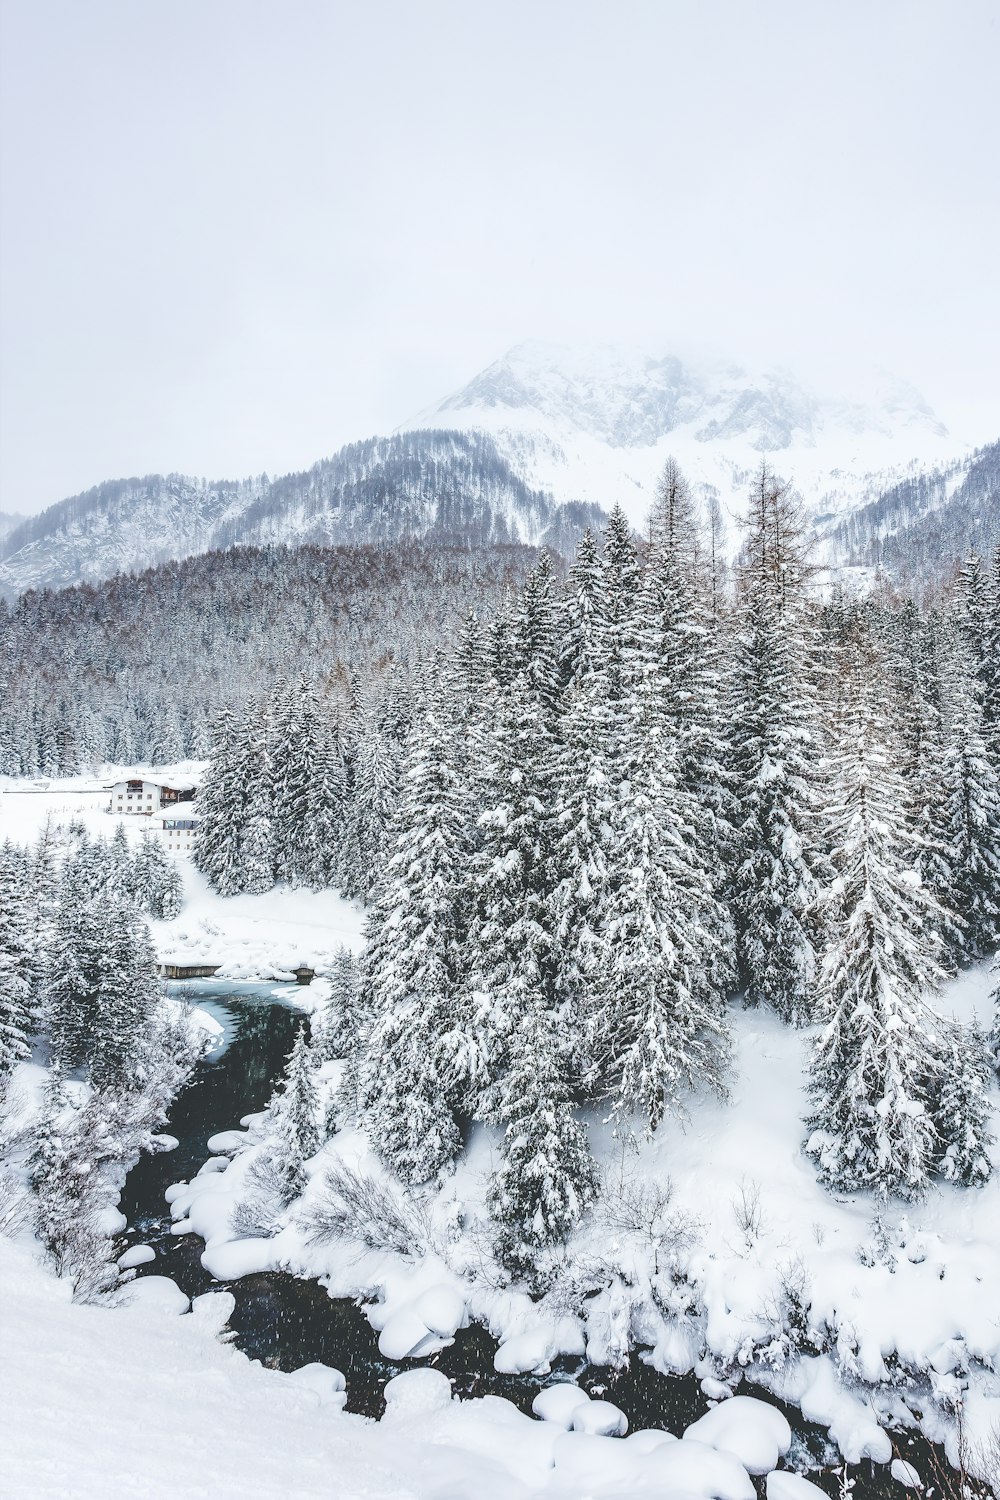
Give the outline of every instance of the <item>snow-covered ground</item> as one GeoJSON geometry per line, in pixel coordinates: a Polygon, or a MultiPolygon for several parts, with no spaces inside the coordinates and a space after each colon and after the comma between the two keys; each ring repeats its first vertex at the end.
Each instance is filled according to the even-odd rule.
{"type": "MultiPolygon", "coordinates": [[[[499,1340],[498,1370],[544,1369],[561,1351],[605,1362],[632,1343],[642,1346],[654,1367],[733,1385],[749,1374],[826,1426],[849,1460],[890,1455],[879,1420],[918,1421],[928,1435],[954,1443],[953,1403],[960,1398],[972,1443],[986,1443],[1000,1422],[1000,1176],[978,1191],[939,1185],[918,1205],[889,1204],[876,1233],[874,1202],[867,1196],[835,1197],[819,1186],[801,1150],[802,1081],[809,1038],[762,1012],[734,1010],[735,1061],[732,1098],[695,1101],[689,1121],[668,1123],[641,1149],[624,1148],[594,1111],[588,1122],[605,1183],[602,1207],[581,1225],[570,1246],[571,1269],[606,1288],[581,1303],[562,1290],[538,1301],[483,1274],[482,1237],[475,1231],[498,1144],[497,1132],[479,1127],[453,1176],[425,1202],[426,1242],[409,1256],[336,1242],[312,1245],[298,1220],[322,1194],[325,1171],[338,1160],[379,1176],[369,1145],[355,1129],[337,1135],[311,1164],[308,1192],[275,1238],[233,1240],[229,1219],[254,1153],[237,1154],[226,1171],[207,1171],[171,1192],[171,1212],[206,1239],[205,1263],[220,1279],[279,1266],[326,1278],[331,1294],[376,1293],[370,1316],[389,1358],[440,1348],[469,1317],[485,1322],[499,1340]]],[[[17,1387],[0,1409],[12,1412],[18,1496],[114,1494],[133,1475],[132,1493],[246,1495],[330,1493],[331,1474],[341,1475],[337,1495],[581,1494],[568,1475],[589,1469],[579,1444],[553,1469],[551,1440],[503,1403],[457,1403],[371,1427],[196,1333],[197,1319],[172,1320],[146,1306],[115,1315],[69,1306],[59,1285],[4,1245],[5,1308],[15,1310],[0,1369],[17,1387]],[[70,1431],[89,1434],[80,1482],[66,1486],[70,1431]]],[[[360,943],[361,912],[329,893],[279,891],[259,897],[218,898],[187,868],[183,913],[155,931],[160,956],[220,962],[228,975],[270,977],[303,960],[320,967],[339,942],[360,943]]],[[[30,797],[8,786],[0,798],[0,835],[28,841],[48,815],[82,818],[96,832],[112,833],[115,823],[81,784],[30,797]]],[[[982,963],[951,984],[942,1004],[964,1019],[989,1015],[990,965],[982,963]]],[[[641,1494],[649,1476],[616,1455],[605,1488],[588,1477],[588,1494],[641,1494]]],[[[241,1138],[229,1131],[212,1146],[230,1153],[241,1138]]]]}

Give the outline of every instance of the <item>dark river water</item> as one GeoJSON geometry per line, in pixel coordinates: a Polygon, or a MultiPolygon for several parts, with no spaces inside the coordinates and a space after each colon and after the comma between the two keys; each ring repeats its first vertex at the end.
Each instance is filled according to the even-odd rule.
{"type": "MultiPolygon", "coordinates": [[[[347,1378],[348,1410],[377,1418],[384,1413],[383,1385],[402,1369],[428,1362],[448,1375],[458,1396],[501,1395],[528,1412],[537,1390],[562,1376],[615,1403],[628,1415],[630,1429],[659,1427],[678,1433],[710,1408],[696,1377],[664,1377],[634,1356],[626,1368],[614,1371],[578,1359],[560,1360],[547,1377],[496,1374],[492,1362],[498,1343],[478,1324],[458,1332],[452,1345],[427,1359],[396,1363],[385,1359],[361,1305],[349,1299],[331,1299],[318,1283],[282,1273],[254,1274],[229,1283],[216,1281],[201,1265],[202,1240],[193,1235],[174,1236],[164,1193],[171,1184],[191,1178],[210,1155],[206,1141],[219,1131],[238,1127],[241,1117],[266,1107],[304,1014],[281,998],[280,988],[198,982],[171,986],[173,992],[212,1014],[225,1027],[225,1038],[197,1066],[189,1082],[175,1099],[165,1131],[179,1140],[176,1150],[143,1156],[127,1177],[120,1204],[128,1222],[127,1243],[153,1245],[157,1258],[136,1272],[170,1276],[188,1296],[225,1288],[237,1302],[229,1324],[239,1348],[265,1365],[288,1372],[314,1361],[338,1368],[347,1378]]],[[[783,1407],[795,1434],[789,1460],[831,1495],[838,1493],[838,1456],[823,1429],[804,1421],[797,1409],[783,1407]]],[[[851,1471],[853,1500],[901,1500],[908,1493],[890,1478],[888,1468],[865,1463],[851,1471]]],[[[899,1434],[896,1447],[928,1478],[932,1449],[923,1439],[899,1434]]],[[[743,1384],[740,1389],[780,1406],[768,1393],[743,1384]]]]}

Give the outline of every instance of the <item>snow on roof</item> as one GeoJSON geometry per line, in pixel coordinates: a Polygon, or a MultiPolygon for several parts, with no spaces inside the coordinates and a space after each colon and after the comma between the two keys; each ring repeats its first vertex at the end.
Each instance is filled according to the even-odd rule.
{"type": "Polygon", "coordinates": [[[190,778],[171,776],[167,777],[151,771],[146,771],[122,777],[112,785],[112,789],[132,783],[139,782],[164,789],[179,791],[196,791],[199,783],[190,778]]]}

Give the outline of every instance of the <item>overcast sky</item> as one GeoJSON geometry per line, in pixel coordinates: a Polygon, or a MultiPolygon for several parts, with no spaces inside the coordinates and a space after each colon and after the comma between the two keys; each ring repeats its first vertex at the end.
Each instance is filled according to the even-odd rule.
{"type": "Polygon", "coordinates": [[[107,477],[171,469],[215,477],[302,467],[353,438],[388,430],[525,338],[604,339],[786,366],[842,390],[852,365],[876,361],[917,384],[956,433],[978,439],[1000,435],[1000,5],[978,0],[568,0],[461,0],[170,0],[2,0],[0,509],[32,511],[107,477]]]}

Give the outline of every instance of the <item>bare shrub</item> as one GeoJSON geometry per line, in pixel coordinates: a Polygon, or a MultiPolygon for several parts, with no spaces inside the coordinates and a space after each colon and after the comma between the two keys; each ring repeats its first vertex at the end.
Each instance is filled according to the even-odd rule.
{"type": "Polygon", "coordinates": [[[303,1210],[300,1222],[311,1245],[334,1240],[355,1240],[373,1249],[389,1249],[405,1255],[429,1247],[430,1231],[426,1211],[419,1205],[398,1193],[390,1184],[365,1175],[341,1162],[326,1171],[319,1196],[303,1210]]]}
{"type": "Polygon", "coordinates": [[[654,1248],[659,1270],[661,1256],[670,1264],[676,1263],[697,1240],[702,1227],[698,1219],[684,1210],[673,1206],[673,1185],[670,1179],[657,1180],[637,1177],[621,1179],[612,1186],[606,1186],[601,1202],[601,1214],[611,1233],[641,1237],[654,1248]]]}
{"type": "Polygon", "coordinates": [[[760,1183],[755,1179],[745,1177],[741,1182],[737,1193],[733,1200],[733,1210],[737,1225],[743,1235],[747,1250],[750,1250],[759,1238],[763,1228],[763,1218],[760,1183]]]}

